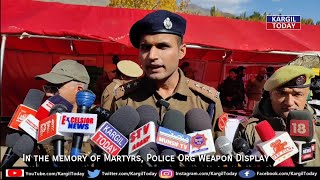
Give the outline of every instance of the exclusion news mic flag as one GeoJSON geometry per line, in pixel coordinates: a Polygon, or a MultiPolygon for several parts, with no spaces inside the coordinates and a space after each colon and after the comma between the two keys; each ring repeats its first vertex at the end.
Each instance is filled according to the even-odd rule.
{"type": "Polygon", "coordinates": [[[99,147],[105,152],[110,155],[114,156],[118,155],[128,142],[128,139],[123,135],[115,128],[108,122],[105,122],[98,128],[95,134],[91,137],[91,141],[97,145],[99,147]]]}
{"type": "Polygon", "coordinates": [[[19,130],[20,130],[19,126],[22,121],[29,115],[31,114],[31,115],[35,116],[37,112],[37,110],[41,104],[42,101],[45,94],[45,93],[39,90],[35,89],[30,89],[27,94],[22,105],[21,103],[16,109],[9,123],[8,122],[8,127],[12,129],[19,130]]]}
{"type": "Polygon", "coordinates": [[[298,150],[291,138],[287,132],[279,131],[274,131],[270,124],[269,125],[268,121],[265,120],[260,122],[255,126],[255,128],[262,142],[261,143],[257,143],[257,146],[261,152],[265,155],[270,156],[275,162],[274,161],[274,166],[294,166],[294,164],[291,158],[291,156],[295,155],[298,151],[298,150]]]}
{"type": "Polygon", "coordinates": [[[156,126],[154,122],[151,121],[146,124],[132,132],[129,136],[129,145],[128,154],[130,155],[134,155],[138,154],[139,150],[143,147],[152,142],[154,143],[156,138],[156,126]]]}

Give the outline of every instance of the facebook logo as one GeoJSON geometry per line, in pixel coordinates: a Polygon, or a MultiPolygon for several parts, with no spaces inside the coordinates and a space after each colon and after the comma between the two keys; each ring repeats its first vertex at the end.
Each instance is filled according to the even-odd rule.
{"type": "Polygon", "coordinates": [[[247,179],[252,178],[255,176],[255,172],[253,170],[247,169],[243,169],[245,170],[242,170],[238,173],[241,178],[249,178],[247,179]]]}

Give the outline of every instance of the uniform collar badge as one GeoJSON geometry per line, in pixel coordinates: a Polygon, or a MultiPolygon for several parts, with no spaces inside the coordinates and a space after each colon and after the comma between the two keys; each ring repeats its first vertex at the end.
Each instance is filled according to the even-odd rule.
{"type": "Polygon", "coordinates": [[[167,29],[171,29],[172,27],[172,23],[169,17],[167,17],[163,22],[165,28],[167,29]]]}

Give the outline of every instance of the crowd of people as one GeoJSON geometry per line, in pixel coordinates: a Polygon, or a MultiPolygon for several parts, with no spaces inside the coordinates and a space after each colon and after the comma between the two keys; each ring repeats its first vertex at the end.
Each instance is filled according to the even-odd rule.
{"type": "MultiPolygon", "coordinates": [[[[139,50],[139,63],[129,60],[114,59],[113,63],[104,67],[105,73],[103,77],[108,80],[99,91],[99,99],[102,107],[113,112],[124,106],[129,106],[137,108],[143,105],[149,105],[157,109],[160,117],[159,125],[161,125],[163,117],[168,110],[173,109],[178,110],[184,114],[194,108],[204,109],[210,115],[213,135],[214,140],[224,135],[224,127],[220,125],[226,120],[222,116],[230,109],[248,109],[253,111],[249,121],[239,129],[239,136],[247,140],[253,149],[259,137],[253,128],[261,121],[266,119],[276,131],[286,131],[286,121],[290,110],[306,110],[315,115],[314,110],[308,104],[306,100],[310,90],[310,85],[315,75],[314,71],[301,66],[283,66],[276,71],[271,67],[260,69],[255,76],[245,84],[243,80],[246,68],[242,66],[230,69],[228,77],[219,85],[218,90],[214,88],[193,80],[194,76],[188,63],[184,63],[179,67],[179,63],[187,53],[186,45],[183,40],[186,29],[186,20],[180,15],[164,10],[158,10],[147,15],[135,23],[131,28],[129,34],[132,45],[139,50]],[[169,106],[158,105],[160,100],[165,101],[169,106]],[[116,93],[121,90],[121,94],[116,93]],[[246,97],[248,102],[245,103],[246,97]]],[[[76,95],[80,90],[87,89],[90,82],[90,76],[83,65],[74,60],[63,60],[56,64],[49,73],[42,74],[35,77],[47,81],[44,90],[48,97],[58,94],[73,104],[73,112],[77,111],[76,95]]],[[[316,141],[316,160],[306,165],[315,166],[320,166],[319,150],[320,146],[319,142],[320,132],[319,121],[314,115],[314,137],[316,141]]],[[[319,87],[316,92],[319,93],[319,87]]]]}

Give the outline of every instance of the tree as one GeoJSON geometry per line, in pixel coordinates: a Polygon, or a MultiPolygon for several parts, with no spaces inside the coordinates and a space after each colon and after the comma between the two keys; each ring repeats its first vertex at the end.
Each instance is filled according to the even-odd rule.
{"type": "Polygon", "coordinates": [[[111,0],[109,6],[113,7],[130,8],[142,9],[151,10],[162,9],[170,11],[176,11],[177,9],[177,5],[176,0],[111,0]]]}
{"type": "Polygon", "coordinates": [[[175,12],[182,12],[192,14],[198,14],[195,12],[193,12],[188,9],[190,2],[190,0],[180,0],[177,4],[177,0],[110,0],[110,2],[109,6],[113,7],[126,8],[146,9],[147,10],[156,10],[161,9],[170,11],[175,12]]]}
{"type": "Polygon", "coordinates": [[[318,21],[317,20],[316,25],[320,25],[320,21],[318,21]]]}
{"type": "Polygon", "coordinates": [[[301,18],[301,24],[302,24],[314,25],[314,23],[312,19],[310,18],[304,19],[306,18],[301,18]]]}

